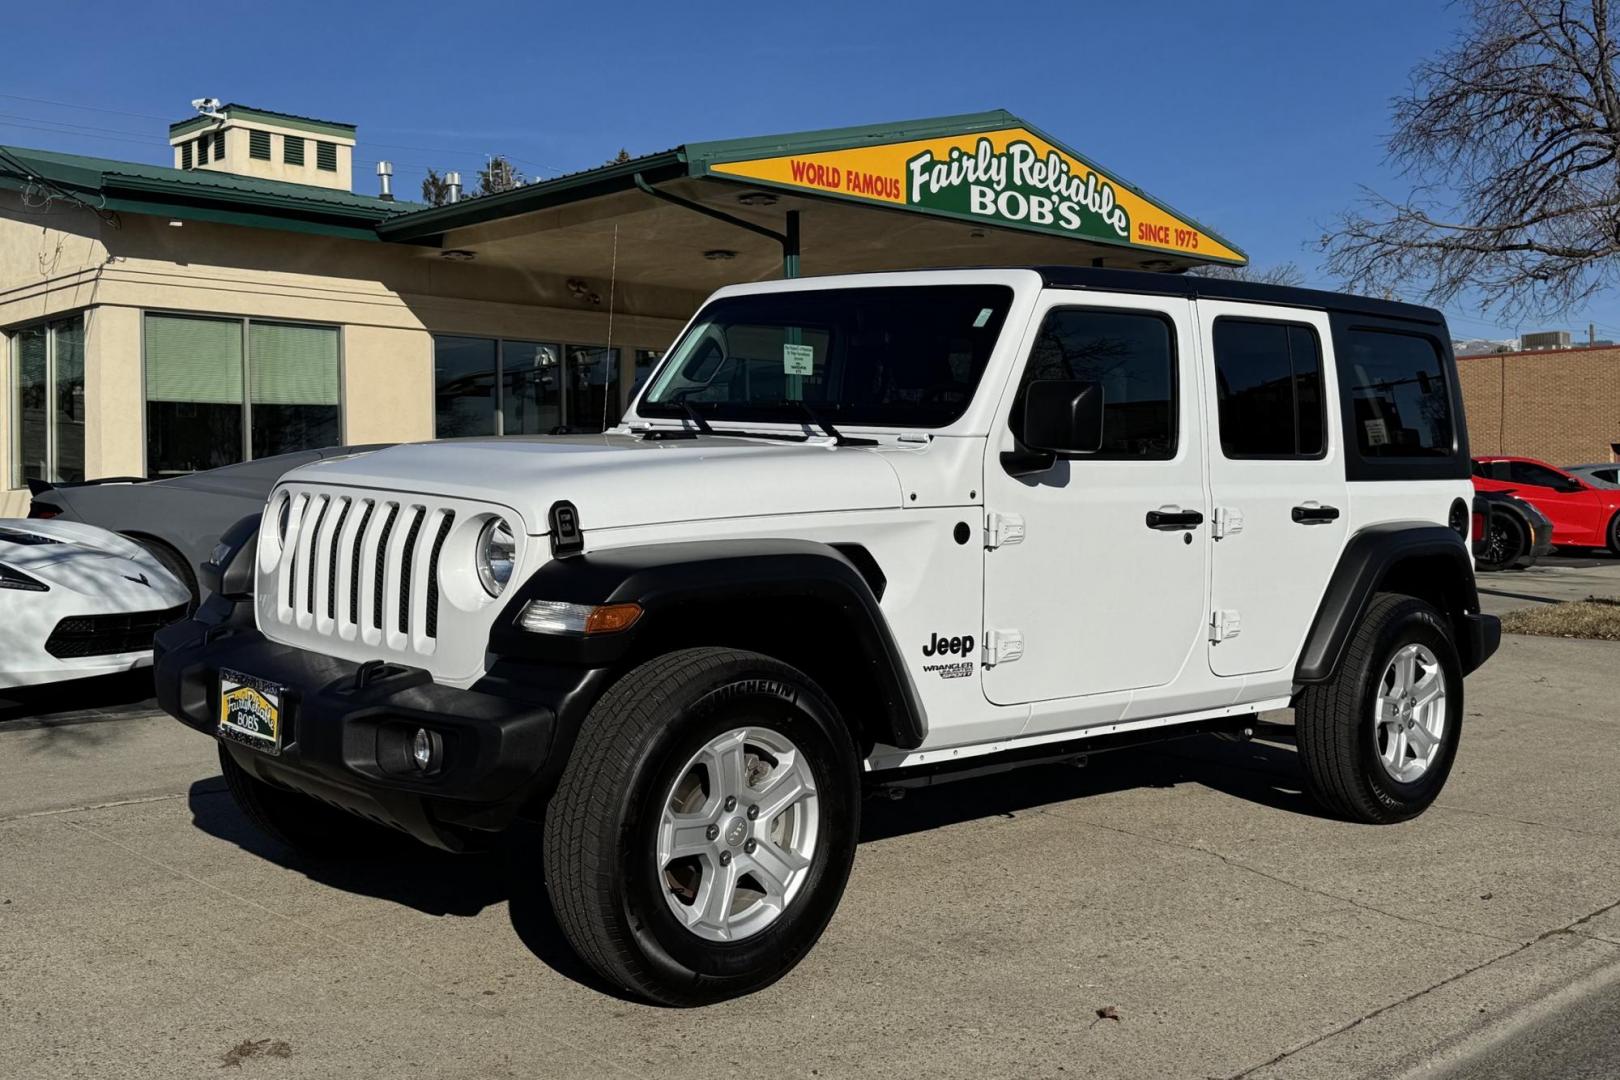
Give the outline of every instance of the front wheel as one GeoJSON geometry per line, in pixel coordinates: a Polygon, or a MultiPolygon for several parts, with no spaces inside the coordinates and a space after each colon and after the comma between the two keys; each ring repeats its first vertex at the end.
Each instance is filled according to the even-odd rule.
{"type": "Polygon", "coordinates": [[[1607,534],[1607,546],[1610,553],[1616,556],[1620,556],[1620,512],[1617,512],[1609,522],[1607,534]]]}
{"type": "Polygon", "coordinates": [[[698,1004],[759,990],[788,972],[819,938],[841,897],[853,858],[859,815],[859,773],[854,744],[834,706],[803,673],[763,655],[703,647],[670,653],[636,667],[611,687],[587,717],[547,810],[543,850],[546,885],[561,928],[579,955],[609,982],[653,1001],[674,1005],[698,1004]]]}
{"type": "Polygon", "coordinates": [[[1371,823],[1393,823],[1417,816],[1435,800],[1449,775],[1457,750],[1463,707],[1462,672],[1445,618],[1422,598],[1384,592],[1374,596],[1330,681],[1305,688],[1296,703],[1296,736],[1309,790],[1326,810],[1347,819],[1371,823]]]}

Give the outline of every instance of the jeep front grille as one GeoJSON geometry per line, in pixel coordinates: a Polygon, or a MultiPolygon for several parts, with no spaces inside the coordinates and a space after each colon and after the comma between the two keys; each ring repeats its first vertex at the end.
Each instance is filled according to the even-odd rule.
{"type": "Polygon", "coordinates": [[[271,640],[356,661],[375,659],[421,667],[446,680],[473,679],[482,671],[490,626],[505,601],[489,597],[478,582],[472,553],[478,533],[489,517],[499,515],[511,525],[522,549],[529,547],[520,517],[509,508],[455,498],[291,482],[281,485],[271,497],[259,546],[256,616],[260,630],[271,640]]]}
{"type": "Polygon", "coordinates": [[[281,584],[276,622],[376,644],[414,642],[410,652],[430,652],[437,633],[439,599],[438,554],[456,518],[456,510],[415,500],[342,493],[293,492],[277,571],[281,584]]]}

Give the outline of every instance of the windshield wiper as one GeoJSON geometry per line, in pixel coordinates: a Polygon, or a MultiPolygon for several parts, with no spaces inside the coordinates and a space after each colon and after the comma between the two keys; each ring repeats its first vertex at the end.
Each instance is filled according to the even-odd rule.
{"type": "Polygon", "coordinates": [[[708,435],[714,435],[715,431],[707,421],[684,396],[674,400],[673,403],[679,406],[701,433],[708,435]]]}
{"type": "Polygon", "coordinates": [[[802,400],[796,400],[785,403],[798,409],[814,426],[818,427],[827,435],[834,439],[835,445],[841,446],[852,445],[876,445],[876,440],[851,438],[845,435],[808,403],[802,400]]]}

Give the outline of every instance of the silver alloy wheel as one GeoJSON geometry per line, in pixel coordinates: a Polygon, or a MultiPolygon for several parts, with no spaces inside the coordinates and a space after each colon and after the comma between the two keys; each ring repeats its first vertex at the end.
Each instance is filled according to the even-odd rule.
{"type": "Polygon", "coordinates": [[[793,900],[809,875],[819,827],[819,807],[814,776],[800,750],[781,733],[758,727],[736,728],[711,740],[688,761],[665,796],[657,839],[656,867],[669,908],[689,931],[709,941],[736,941],[758,933],[774,922],[793,900]]]}
{"type": "Polygon", "coordinates": [[[1392,779],[1401,783],[1413,783],[1426,773],[1441,749],[1445,733],[1447,696],[1444,672],[1435,654],[1423,644],[1412,643],[1404,646],[1395,653],[1383,673],[1375,696],[1373,721],[1376,746],[1383,768],[1392,779]]]}

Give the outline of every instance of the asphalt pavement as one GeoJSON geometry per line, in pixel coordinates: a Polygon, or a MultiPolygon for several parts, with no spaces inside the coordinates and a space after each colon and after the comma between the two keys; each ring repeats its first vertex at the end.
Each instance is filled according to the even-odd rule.
{"type": "Polygon", "coordinates": [[[753,997],[701,1010],[664,1010],[626,1001],[601,985],[567,952],[546,905],[531,837],[503,859],[405,851],[334,866],[305,863],[253,833],[224,791],[211,741],[154,712],[137,682],[33,697],[0,713],[0,1077],[428,1078],[757,1076],[1247,1078],[1616,1076],[1614,981],[1620,974],[1620,711],[1614,676],[1620,645],[1509,636],[1495,660],[1470,679],[1460,761],[1437,807],[1413,822],[1379,829],[1323,819],[1303,794],[1294,749],[1285,741],[1235,744],[1204,738],[1093,757],[1088,768],[1040,768],[914,792],[901,802],[869,801],[850,890],[821,943],[789,978],[753,997]]]}

